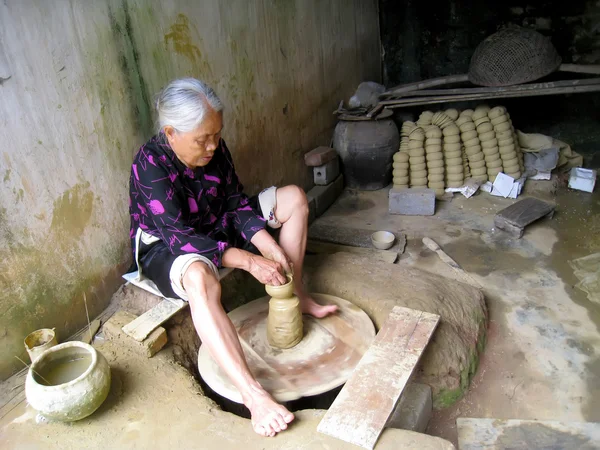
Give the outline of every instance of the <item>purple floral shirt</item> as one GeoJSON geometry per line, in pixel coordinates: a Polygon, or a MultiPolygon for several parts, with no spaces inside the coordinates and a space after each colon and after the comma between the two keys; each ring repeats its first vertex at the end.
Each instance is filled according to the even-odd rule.
{"type": "Polygon", "coordinates": [[[140,148],[133,161],[130,179],[130,208],[131,223],[130,236],[135,254],[135,236],[138,228],[162,240],[174,255],[197,253],[207,257],[220,269],[223,252],[230,246],[238,247],[251,240],[255,233],[265,228],[266,223],[258,211],[252,207],[235,172],[230,152],[222,139],[209,164],[195,169],[188,168],[176,157],[164,134],[160,133],[140,148]]]}

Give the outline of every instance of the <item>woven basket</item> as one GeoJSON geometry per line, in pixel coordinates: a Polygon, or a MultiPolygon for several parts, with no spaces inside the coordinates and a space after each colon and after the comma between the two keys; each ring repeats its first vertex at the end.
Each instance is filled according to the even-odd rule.
{"type": "Polygon", "coordinates": [[[490,36],[480,43],[472,56],[469,71],[469,80],[474,84],[485,86],[506,86],[523,83],[535,80],[554,72],[561,63],[561,59],[556,50],[549,39],[534,30],[514,26],[502,30],[490,36]]]}

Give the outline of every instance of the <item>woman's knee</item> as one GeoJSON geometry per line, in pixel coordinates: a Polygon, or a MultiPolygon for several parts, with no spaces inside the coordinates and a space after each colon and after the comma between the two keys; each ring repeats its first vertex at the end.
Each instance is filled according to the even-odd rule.
{"type": "Polygon", "coordinates": [[[204,293],[208,296],[218,294],[220,299],[220,283],[212,269],[204,262],[197,261],[192,263],[186,271],[183,277],[183,285],[186,291],[186,292],[195,291],[200,293],[204,293]]]}
{"type": "Polygon", "coordinates": [[[306,194],[302,188],[298,186],[294,185],[290,185],[285,188],[289,190],[290,202],[293,205],[295,210],[305,213],[308,213],[308,202],[306,194]]]}

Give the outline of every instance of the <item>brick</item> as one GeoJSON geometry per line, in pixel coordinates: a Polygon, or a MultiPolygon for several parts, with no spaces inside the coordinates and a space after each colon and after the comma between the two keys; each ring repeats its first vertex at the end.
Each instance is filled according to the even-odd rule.
{"type": "Polygon", "coordinates": [[[421,215],[426,216],[435,214],[435,190],[426,188],[412,188],[408,189],[391,189],[389,193],[389,214],[414,215],[421,215]]]}
{"type": "Polygon", "coordinates": [[[317,185],[327,185],[333,182],[337,177],[340,173],[339,158],[337,157],[323,165],[314,167],[313,166],[314,182],[317,185]]]}
{"type": "Polygon", "coordinates": [[[104,324],[102,330],[105,338],[112,341],[116,341],[128,348],[140,354],[150,358],[164,347],[167,342],[167,335],[166,331],[163,327],[159,327],[152,331],[148,337],[141,342],[135,340],[127,335],[122,331],[122,327],[138,317],[126,311],[119,310],[104,324]]]}
{"type": "Polygon", "coordinates": [[[304,155],[305,164],[310,167],[321,166],[334,159],[338,156],[334,148],[322,146],[314,149],[310,151],[304,155]]]}
{"type": "Polygon", "coordinates": [[[321,216],[343,191],[344,185],[343,175],[339,175],[335,181],[326,186],[314,186],[307,194],[309,204],[314,198],[316,217],[321,216]]]}
{"type": "Polygon", "coordinates": [[[386,427],[401,429],[424,433],[432,416],[432,394],[431,389],[428,385],[417,383],[410,383],[405,389],[398,404],[388,420],[386,427]]]}

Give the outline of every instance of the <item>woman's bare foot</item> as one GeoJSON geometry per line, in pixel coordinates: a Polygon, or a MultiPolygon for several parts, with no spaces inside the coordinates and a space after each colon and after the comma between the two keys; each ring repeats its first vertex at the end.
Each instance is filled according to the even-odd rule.
{"type": "Polygon", "coordinates": [[[254,431],[259,434],[268,437],[273,437],[279,432],[287,429],[287,424],[294,420],[294,415],[283,406],[277,403],[265,390],[257,391],[244,403],[251,413],[251,420],[254,431]]]}
{"type": "Polygon", "coordinates": [[[334,313],[338,310],[338,305],[321,305],[316,302],[310,295],[306,294],[298,294],[300,302],[302,313],[310,315],[317,318],[322,318],[334,313]]]}

